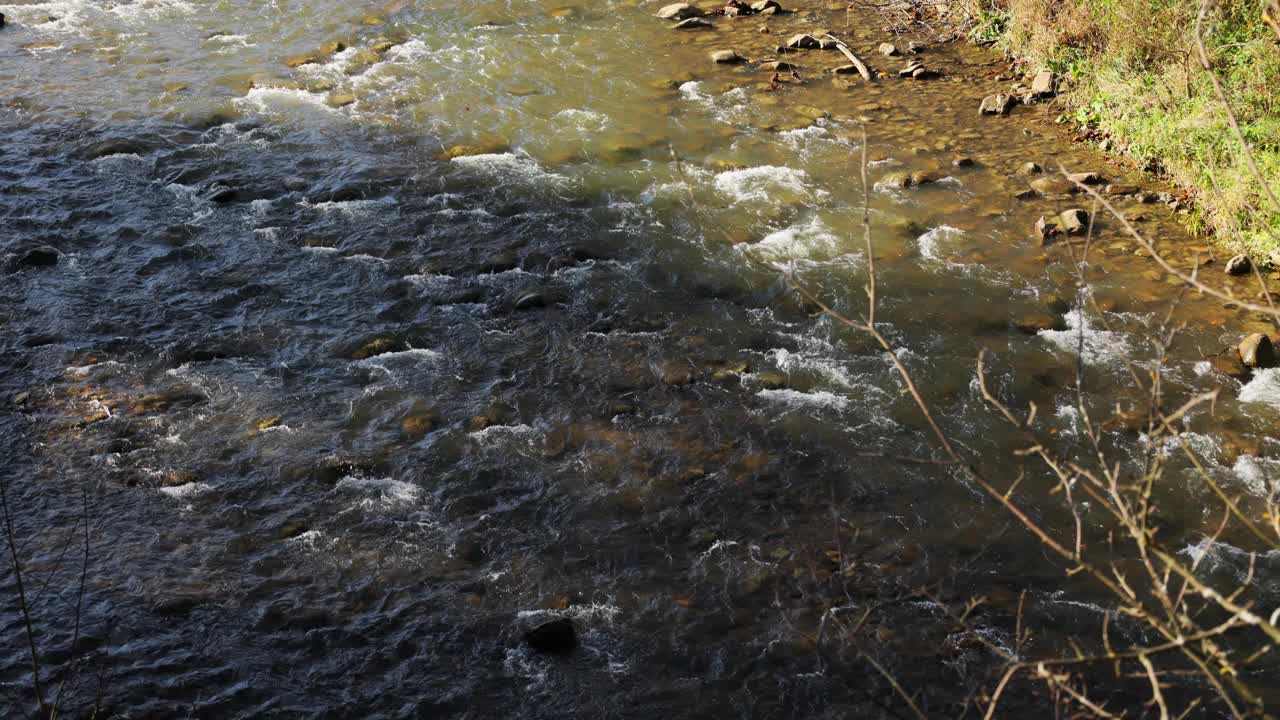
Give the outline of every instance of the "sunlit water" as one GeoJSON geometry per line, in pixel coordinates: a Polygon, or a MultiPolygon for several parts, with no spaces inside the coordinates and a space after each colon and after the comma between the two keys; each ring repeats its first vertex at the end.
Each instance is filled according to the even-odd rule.
{"type": "MultiPolygon", "coordinates": [[[[1100,218],[1089,270],[1106,316],[1081,315],[1069,245],[1031,239],[1035,218],[1067,208],[1066,201],[1015,201],[1025,160],[1141,181],[1066,139],[1049,107],[1021,108],[1009,119],[978,118],[978,99],[1005,86],[997,56],[966,46],[931,47],[920,58],[945,76],[929,82],[896,79],[900,60],[878,57],[879,20],[808,2],[780,18],[717,19],[716,30],[681,34],[652,16],[660,3],[467,2],[63,2],[0,5],[9,25],[0,31],[0,252],[8,254],[1,300],[6,490],[25,560],[47,675],[84,657],[66,704],[141,717],[849,716],[884,712],[894,695],[821,620],[829,607],[868,617],[877,655],[934,708],[957,708],[990,659],[913,586],[937,588],[945,602],[985,593],[993,604],[974,620],[991,641],[1007,644],[1021,591],[1052,652],[1056,630],[1095,626],[1106,600],[1067,580],[1022,530],[955,472],[875,456],[938,457],[890,362],[865,338],[819,315],[789,289],[794,281],[854,317],[866,307],[861,154],[867,152],[881,327],[961,448],[1002,484],[1017,475],[1019,438],[984,409],[973,378],[977,351],[988,347],[993,382],[1013,405],[1037,402],[1042,423],[1069,448],[1080,431],[1072,386],[1080,347],[1090,407],[1100,413],[1137,396],[1124,361],[1150,368],[1169,302],[1178,292],[1113,222],[1100,218]],[[844,61],[832,50],[794,57],[805,83],[776,86],[755,65],[712,66],[712,49],[765,59],[792,32],[822,26],[837,32],[890,76],[873,84],[826,72],[844,61]],[[520,639],[529,624],[558,615],[576,620],[582,647],[567,659],[535,654],[520,639]],[[86,504],[91,550],[77,648],[73,635],[86,504]],[[62,254],[55,267],[18,267],[16,257],[46,244],[62,254]],[[892,173],[935,170],[940,182],[901,189],[892,173]]],[[[1255,506],[1272,490],[1280,378],[1265,371],[1243,387],[1205,361],[1259,324],[1216,300],[1187,294],[1174,319],[1187,324],[1164,368],[1172,397],[1223,386],[1223,400],[1186,421],[1212,475],[1255,506]]],[[[1202,545],[1221,512],[1192,473],[1176,465],[1160,491],[1176,542],[1236,573],[1250,562],[1238,548],[1202,545]]],[[[30,710],[30,660],[15,605],[6,600],[0,709],[30,710]]],[[[1207,250],[1185,236],[1168,207],[1121,202],[1180,264],[1207,250]]],[[[1026,501],[1048,524],[1062,521],[1059,501],[1036,472],[1026,501]]],[[[1116,429],[1117,455],[1136,459],[1142,438],[1116,429]]],[[[1274,560],[1254,581],[1274,604],[1274,560]]]]}

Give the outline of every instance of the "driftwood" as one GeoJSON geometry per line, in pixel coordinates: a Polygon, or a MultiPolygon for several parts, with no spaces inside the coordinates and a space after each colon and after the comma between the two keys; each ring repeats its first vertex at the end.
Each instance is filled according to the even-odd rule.
{"type": "Polygon", "coordinates": [[[854,54],[847,44],[830,34],[825,36],[835,42],[836,46],[857,69],[863,78],[869,81],[873,80],[873,76],[867,65],[854,54]]]}

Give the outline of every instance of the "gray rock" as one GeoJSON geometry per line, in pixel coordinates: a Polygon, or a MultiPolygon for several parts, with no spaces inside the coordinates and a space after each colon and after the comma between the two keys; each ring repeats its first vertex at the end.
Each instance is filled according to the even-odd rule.
{"type": "Polygon", "coordinates": [[[700,30],[713,28],[715,26],[710,22],[696,17],[692,17],[683,20],[672,27],[676,30],[700,30]]]}
{"type": "Polygon", "coordinates": [[[657,17],[664,19],[681,20],[703,16],[702,10],[687,3],[675,3],[663,7],[657,13],[657,17]]]}
{"type": "Polygon", "coordinates": [[[923,67],[917,67],[912,70],[911,75],[912,79],[924,80],[935,79],[941,76],[941,72],[923,67]]]}
{"type": "Polygon", "coordinates": [[[1226,265],[1226,272],[1230,275],[1244,275],[1250,273],[1252,269],[1252,264],[1250,258],[1244,254],[1240,254],[1231,258],[1226,265]]]}
{"type": "Polygon", "coordinates": [[[811,35],[805,34],[799,34],[791,36],[784,44],[784,47],[791,49],[816,49],[821,47],[821,43],[816,38],[811,35]]]}
{"type": "Polygon", "coordinates": [[[897,48],[893,43],[886,42],[879,45],[878,50],[881,54],[888,56],[896,56],[900,54],[897,48]]]}
{"type": "Polygon", "coordinates": [[[731,49],[729,50],[723,50],[712,52],[710,55],[712,61],[719,64],[732,64],[741,62],[744,59],[731,49]]]}
{"type": "Polygon", "coordinates": [[[999,93],[988,96],[984,98],[980,106],[980,114],[989,115],[1007,115],[1015,104],[1015,100],[1012,96],[1005,94],[999,93]]]}
{"type": "Polygon", "coordinates": [[[1029,161],[1020,166],[1016,173],[1019,176],[1028,176],[1040,174],[1044,171],[1039,164],[1029,161]]]}
{"type": "Polygon", "coordinates": [[[832,70],[833,73],[838,74],[860,74],[860,71],[857,66],[850,64],[837,67],[832,70]]]}
{"type": "Polygon", "coordinates": [[[1061,212],[1057,219],[1057,224],[1061,231],[1069,235],[1075,235],[1084,234],[1088,228],[1089,216],[1083,209],[1074,208],[1061,212]]]}
{"type": "Polygon", "coordinates": [[[761,70],[772,72],[790,72],[797,69],[797,66],[791,63],[784,61],[778,61],[768,61],[763,63],[759,66],[761,70]]]}
{"type": "Polygon", "coordinates": [[[911,54],[916,54],[922,52],[927,48],[926,44],[920,41],[913,40],[908,42],[907,47],[907,51],[911,54]]]}
{"type": "Polygon", "coordinates": [[[1037,178],[1030,182],[1030,187],[1040,194],[1046,196],[1070,194],[1077,191],[1077,186],[1062,177],[1053,175],[1037,178]]]}
{"type": "Polygon", "coordinates": [[[1276,366],[1276,356],[1273,344],[1267,335],[1260,333],[1253,333],[1242,340],[1237,347],[1241,361],[1249,368],[1267,368],[1276,366]]]}
{"type": "Polygon", "coordinates": [[[773,13],[782,12],[782,8],[776,0],[760,0],[751,4],[751,9],[757,13],[763,13],[767,10],[772,10],[773,13]]]}
{"type": "Polygon", "coordinates": [[[1031,93],[1039,97],[1044,97],[1053,95],[1055,90],[1055,77],[1053,73],[1049,71],[1042,71],[1036,75],[1031,84],[1031,93]]]}

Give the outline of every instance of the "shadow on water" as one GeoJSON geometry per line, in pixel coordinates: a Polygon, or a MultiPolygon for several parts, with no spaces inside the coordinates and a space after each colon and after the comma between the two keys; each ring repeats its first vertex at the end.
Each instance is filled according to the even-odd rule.
{"type": "MultiPolygon", "coordinates": [[[[864,258],[848,219],[860,211],[860,194],[824,198],[803,173],[766,162],[778,149],[735,144],[733,161],[679,165],[655,142],[618,147],[600,175],[581,172],[584,158],[565,158],[560,164],[516,148],[443,159],[435,139],[374,125],[338,129],[220,116],[185,125],[161,120],[29,123],[19,111],[4,119],[0,161],[3,471],[33,599],[46,683],[68,675],[68,704],[131,716],[630,717],[908,715],[886,678],[863,659],[868,654],[920,694],[919,703],[946,714],[991,680],[990,643],[1008,647],[1021,592],[1042,646],[1062,647],[1062,634],[1097,626],[1101,600],[1048,562],[1021,532],[955,473],[875,456],[932,457],[929,444],[890,364],[864,339],[815,314],[782,281],[788,267],[842,311],[856,313],[863,299],[864,258]],[[529,624],[568,616],[576,621],[579,649],[565,658],[534,653],[522,639],[529,624]],[[80,563],[68,540],[82,530],[82,489],[88,487],[91,554],[78,638],[71,646],[80,563]],[[987,595],[989,603],[960,628],[944,614],[968,596],[987,595]]],[[[1034,276],[1025,250],[975,221],[962,187],[925,188],[909,199],[882,185],[871,202],[885,301],[882,318],[951,435],[1001,478],[1016,439],[981,409],[971,370],[982,346],[996,350],[996,381],[1009,402],[1050,411],[1066,447],[1073,443],[1071,297],[1045,298],[1054,280],[1034,276]]],[[[1089,400],[1097,408],[1130,398],[1117,359],[1148,357],[1149,304],[1116,308],[1121,333],[1087,327],[1089,400]]],[[[1271,440],[1255,435],[1268,410],[1194,419],[1217,473],[1253,462],[1265,481],[1271,440]]],[[[14,715],[31,709],[25,631],[12,604],[1,613],[0,707],[14,715]]],[[[1193,484],[1169,489],[1166,501],[1189,545],[1206,532],[1203,498],[1193,484]]],[[[1174,392],[1217,382],[1191,345],[1181,349],[1169,380],[1174,392]]],[[[848,122],[810,122],[798,129],[824,153],[852,154],[848,122]]],[[[1037,475],[1025,483],[1047,525],[1067,522],[1037,475]]],[[[738,103],[735,90],[683,84],[677,97],[701,103],[738,103]]],[[[1137,458],[1137,433],[1120,429],[1116,444],[1137,458]]],[[[1220,333],[1193,329],[1191,344],[1213,345],[1220,333]]],[[[1039,258],[1035,273],[1063,275],[1061,264],[1039,258]]],[[[902,138],[872,141],[896,153],[902,138]]]]}

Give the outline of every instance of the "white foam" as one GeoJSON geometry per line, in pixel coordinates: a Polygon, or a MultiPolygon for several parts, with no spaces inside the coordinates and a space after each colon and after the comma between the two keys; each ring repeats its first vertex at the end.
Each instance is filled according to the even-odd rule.
{"type": "Polygon", "coordinates": [[[1061,331],[1048,329],[1039,331],[1037,335],[1063,351],[1074,353],[1080,348],[1080,340],[1083,335],[1083,352],[1085,361],[1089,363],[1100,362],[1105,364],[1120,361],[1130,356],[1131,350],[1128,337],[1123,333],[1096,328],[1091,324],[1087,315],[1082,318],[1080,313],[1073,311],[1064,316],[1067,328],[1061,331]]]}
{"type": "Polygon", "coordinates": [[[338,114],[338,110],[328,105],[324,94],[309,92],[303,89],[276,87],[254,87],[244,96],[235,100],[234,104],[248,111],[269,115],[286,115],[299,113],[322,116],[334,116],[338,114]]]}
{"type": "Polygon", "coordinates": [[[1231,469],[1252,495],[1260,497],[1268,497],[1276,487],[1276,480],[1279,463],[1254,457],[1249,455],[1240,455],[1231,469]]]}
{"type": "Polygon", "coordinates": [[[171,498],[178,499],[186,499],[202,493],[211,488],[208,484],[200,482],[190,482],[181,485],[157,488],[160,493],[171,498]]]}
{"type": "Polygon", "coordinates": [[[824,407],[839,410],[845,409],[850,403],[848,398],[827,391],[801,392],[789,389],[766,389],[757,391],[757,395],[763,398],[795,407],[824,407]]]}
{"type": "Polygon", "coordinates": [[[386,207],[396,205],[396,200],[390,196],[381,198],[358,200],[336,201],[327,201],[316,203],[311,203],[304,200],[299,203],[299,207],[308,208],[325,213],[340,214],[352,219],[364,217],[374,214],[386,207]]]}
{"type": "Polygon", "coordinates": [[[412,483],[391,478],[370,478],[358,476],[349,476],[340,480],[335,487],[336,491],[352,492],[366,496],[356,504],[362,507],[379,507],[388,508],[409,505],[417,502],[421,494],[421,488],[412,483]]]}
{"type": "Polygon", "coordinates": [[[794,353],[782,348],[775,348],[765,352],[779,370],[788,373],[799,371],[808,371],[819,375],[831,382],[846,387],[854,387],[854,382],[848,372],[834,360],[810,357],[799,353],[794,353]]]}
{"type": "Polygon", "coordinates": [[[805,171],[782,166],[757,166],[748,168],[723,172],[716,175],[713,182],[716,189],[720,192],[731,197],[736,202],[767,202],[777,198],[779,194],[789,194],[795,198],[811,200],[827,194],[823,191],[811,191],[808,185],[809,177],[805,171]]]}
{"type": "Polygon", "coordinates": [[[754,244],[742,243],[734,247],[740,252],[750,252],[767,261],[784,268],[792,261],[814,259],[828,259],[837,254],[840,241],[816,215],[806,223],[792,226],[769,234],[759,242],[754,244]]]}
{"type": "Polygon", "coordinates": [[[921,255],[927,259],[940,262],[950,262],[949,258],[954,255],[953,248],[959,242],[965,239],[966,233],[962,230],[946,225],[942,225],[926,232],[917,239],[917,244],[921,255]]]}
{"type": "Polygon", "coordinates": [[[1243,402],[1260,402],[1280,407],[1280,368],[1269,368],[1255,371],[1250,381],[1241,388],[1238,399],[1243,402]]]}
{"type": "Polygon", "coordinates": [[[524,153],[492,153],[457,157],[451,159],[451,164],[469,171],[486,175],[500,182],[512,182],[533,185],[541,185],[556,188],[563,186],[566,181],[566,177],[544,170],[538,162],[524,153]]]}

